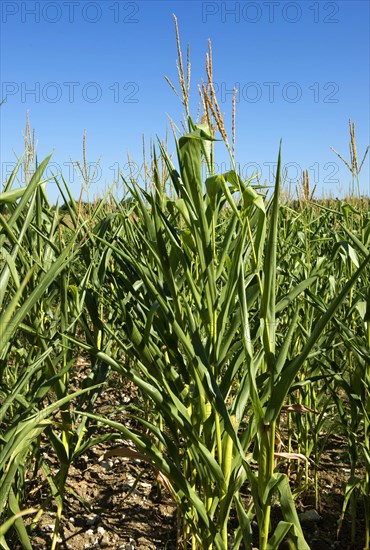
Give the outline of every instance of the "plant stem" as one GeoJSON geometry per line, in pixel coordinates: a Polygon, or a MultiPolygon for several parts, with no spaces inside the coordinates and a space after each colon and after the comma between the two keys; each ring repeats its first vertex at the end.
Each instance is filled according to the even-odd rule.
{"type": "Polygon", "coordinates": [[[261,526],[260,537],[260,550],[266,550],[268,542],[270,527],[271,505],[271,499],[270,495],[266,496],[265,493],[266,488],[274,472],[275,462],[275,458],[274,454],[275,448],[275,441],[276,421],[274,421],[269,425],[263,425],[264,431],[262,435],[260,452],[261,462],[259,459],[259,479],[261,475],[262,483],[259,483],[259,490],[262,507],[263,526],[261,526]]]}

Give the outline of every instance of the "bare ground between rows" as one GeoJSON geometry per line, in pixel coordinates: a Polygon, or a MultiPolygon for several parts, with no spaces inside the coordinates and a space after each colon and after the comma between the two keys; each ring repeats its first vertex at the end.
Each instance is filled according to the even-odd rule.
{"type": "MultiPolygon", "coordinates": [[[[176,546],[177,517],[176,506],[166,488],[159,489],[153,470],[144,462],[120,457],[105,458],[105,453],[117,445],[128,446],[130,442],[117,440],[94,447],[78,458],[70,469],[68,480],[58,546],[60,550],[110,549],[115,550],[174,550],[176,546]]],[[[337,539],[337,528],[343,501],[343,484],[348,476],[348,468],[343,440],[335,436],[328,439],[327,451],[321,456],[319,519],[301,522],[310,550],[362,550],[365,528],[362,508],[360,504],[356,528],[356,543],[351,546],[350,539],[351,527],[350,516],[346,514],[341,531],[337,539]]],[[[96,409],[99,413],[108,414],[136,397],[134,388],[129,385],[125,388],[111,387],[103,392],[96,403],[96,409]]],[[[56,514],[56,508],[52,503],[46,510],[31,537],[33,548],[42,550],[50,548],[56,514]]],[[[38,507],[46,498],[49,492],[48,483],[40,473],[28,482],[26,489],[27,499],[26,505],[38,507]]],[[[298,511],[302,513],[314,508],[313,491],[308,490],[296,500],[298,511]]],[[[44,457],[52,471],[56,471],[58,464],[50,449],[45,449],[44,457]]],[[[273,520],[276,524],[280,519],[278,508],[273,511],[273,520]]],[[[257,529],[254,525],[256,547],[258,547],[257,529]]],[[[121,420],[127,423],[127,416],[122,414],[121,420]]],[[[77,377],[83,377],[84,366],[77,377]]],[[[14,542],[14,550],[22,548],[14,542]]],[[[247,487],[244,498],[249,499],[247,487]]],[[[119,413],[114,419],[120,421],[119,413]]],[[[99,432],[107,429],[100,427],[99,432]]]]}

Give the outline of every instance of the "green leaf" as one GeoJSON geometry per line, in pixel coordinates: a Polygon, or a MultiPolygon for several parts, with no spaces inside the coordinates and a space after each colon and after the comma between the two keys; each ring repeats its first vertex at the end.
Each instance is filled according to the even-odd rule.
{"type": "Polygon", "coordinates": [[[281,142],[280,144],[277,167],[275,187],[272,204],[272,214],[268,233],[263,270],[263,286],[260,315],[262,322],[263,344],[268,371],[272,373],[274,366],[276,321],[275,317],[276,283],[276,259],[278,235],[279,199],[281,175],[281,142]]]}

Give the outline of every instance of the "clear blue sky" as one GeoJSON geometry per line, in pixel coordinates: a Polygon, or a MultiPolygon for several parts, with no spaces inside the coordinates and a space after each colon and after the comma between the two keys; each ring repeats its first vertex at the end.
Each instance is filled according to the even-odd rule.
{"type": "MultiPolygon", "coordinates": [[[[302,169],[309,168],[312,186],[316,182],[320,194],[341,196],[349,191],[351,174],[328,147],[332,146],[349,159],[348,118],[352,119],[356,126],[358,151],[360,158],[369,142],[369,1],[232,1],[155,1],[1,0],[1,97],[8,100],[0,107],[1,125],[1,162],[3,183],[16,154],[22,154],[26,112],[36,133],[39,161],[52,151],[54,172],[60,167],[75,196],[79,194],[80,182],[71,169],[70,160],[81,160],[83,130],[87,132],[87,161],[96,162],[101,155],[100,170],[90,193],[102,195],[115,178],[119,167],[127,174],[127,152],[139,166],[142,161],[142,136],[164,138],[168,122],[167,113],[179,123],[184,109],[164,79],[166,74],[177,84],[175,61],[177,56],[172,13],[178,17],[183,49],[190,43],[192,71],[192,113],[196,119],[198,99],[197,85],[205,75],[205,58],[208,37],[213,41],[214,79],[219,88],[219,100],[230,129],[231,89],[238,87],[236,159],[244,175],[250,175],[259,166],[262,181],[269,180],[271,163],[276,161],[280,137],[283,138],[283,161],[293,189],[302,169]]],[[[367,159],[361,177],[361,192],[370,196],[369,164],[367,159]]],[[[227,158],[222,144],[217,144],[216,161],[225,171],[227,158]]],[[[48,192],[54,202],[58,194],[51,182],[48,192]]]]}

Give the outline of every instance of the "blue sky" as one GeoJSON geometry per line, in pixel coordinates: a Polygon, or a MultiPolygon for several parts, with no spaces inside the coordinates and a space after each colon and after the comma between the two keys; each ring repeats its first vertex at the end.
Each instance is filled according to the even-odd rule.
{"type": "MultiPolygon", "coordinates": [[[[91,184],[90,196],[102,195],[117,176],[119,169],[128,175],[127,152],[138,167],[142,162],[142,135],[148,144],[151,137],[164,138],[169,114],[177,124],[181,122],[183,107],[164,79],[165,74],[177,85],[176,64],[177,53],[172,13],[177,14],[184,54],[188,42],[191,49],[191,111],[196,119],[198,100],[197,84],[205,77],[205,56],[208,38],[212,40],[215,83],[219,90],[219,103],[225,114],[226,127],[230,130],[231,92],[234,86],[238,87],[236,159],[245,177],[258,170],[262,181],[270,181],[281,137],[283,141],[283,163],[293,191],[303,169],[308,169],[312,185],[317,184],[318,194],[344,196],[350,189],[352,179],[348,170],[329,148],[334,146],[347,160],[349,156],[348,118],[355,121],[358,151],[360,158],[369,142],[369,1],[232,1],[97,1],[1,0],[1,97],[7,99],[0,109],[2,183],[6,179],[17,155],[22,153],[26,112],[36,133],[39,161],[53,150],[52,167],[55,173],[61,169],[76,198],[80,189],[80,181],[71,166],[71,161],[82,160],[82,132],[87,132],[87,160],[93,165],[101,158],[95,181],[91,184]]],[[[360,178],[362,194],[370,195],[369,163],[367,159],[360,178]]],[[[216,147],[216,162],[222,172],[228,169],[227,155],[220,142],[216,147]]],[[[54,202],[57,194],[54,184],[49,183],[49,195],[54,202]]]]}

